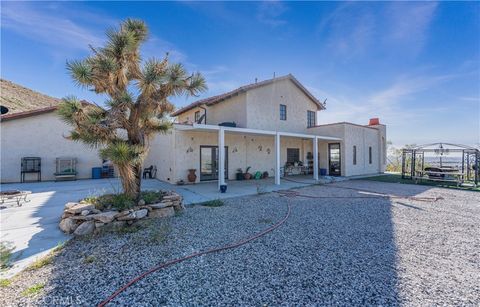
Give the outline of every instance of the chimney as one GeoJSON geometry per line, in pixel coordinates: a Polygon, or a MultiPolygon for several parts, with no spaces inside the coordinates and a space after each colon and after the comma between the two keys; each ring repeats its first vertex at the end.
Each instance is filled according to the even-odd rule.
{"type": "Polygon", "coordinates": [[[369,120],[369,124],[368,124],[369,126],[378,125],[380,124],[379,118],[372,118],[369,120]]]}

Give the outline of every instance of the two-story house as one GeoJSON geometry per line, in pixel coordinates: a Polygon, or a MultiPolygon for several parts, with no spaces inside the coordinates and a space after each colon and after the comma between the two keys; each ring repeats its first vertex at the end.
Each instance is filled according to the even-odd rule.
{"type": "MultiPolygon", "coordinates": [[[[283,175],[306,174],[315,178],[321,175],[346,176],[373,174],[384,172],[386,160],[386,127],[375,122],[365,126],[342,122],[331,124],[318,122],[318,112],[327,112],[324,105],[291,75],[287,75],[241,87],[230,92],[198,101],[178,110],[172,114],[175,120],[174,128],[167,135],[158,135],[151,140],[149,154],[144,165],[157,165],[157,179],[172,183],[182,180],[186,181],[190,169],[196,169],[197,181],[218,180],[219,185],[228,180],[234,180],[238,169],[252,173],[268,173],[278,185],[283,175]]],[[[56,157],[75,157],[77,161],[78,178],[90,178],[92,167],[102,166],[102,162],[97,151],[82,144],[65,139],[71,128],[55,114],[59,100],[41,94],[2,79],[2,101],[8,102],[22,94],[21,101],[30,102],[45,101],[49,106],[40,109],[34,106],[23,112],[1,115],[1,182],[19,182],[21,157],[41,157],[42,180],[54,180],[56,157]]]]}
{"type": "Polygon", "coordinates": [[[217,180],[221,185],[227,180],[234,180],[238,169],[245,171],[248,167],[250,173],[265,172],[279,184],[282,176],[290,174],[309,174],[318,179],[318,175],[348,176],[374,174],[384,172],[386,163],[386,127],[374,119],[366,126],[343,122],[331,124],[317,122],[318,112],[325,112],[325,106],[316,98],[295,78],[289,75],[247,85],[226,93],[197,101],[178,110],[171,115],[175,117],[174,129],[169,134],[157,136],[151,143],[151,151],[145,165],[158,165],[158,179],[174,183],[179,180],[186,180],[190,169],[196,169],[197,181],[217,180]]]}

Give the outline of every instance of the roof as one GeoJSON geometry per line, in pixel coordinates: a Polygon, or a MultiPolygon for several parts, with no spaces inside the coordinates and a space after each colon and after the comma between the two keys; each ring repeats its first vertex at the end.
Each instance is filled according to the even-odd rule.
{"type": "Polygon", "coordinates": [[[8,115],[35,110],[43,109],[49,107],[57,106],[61,101],[60,99],[48,96],[4,79],[0,79],[1,90],[0,91],[0,105],[7,107],[9,111],[8,115]]]}
{"type": "Polygon", "coordinates": [[[270,79],[255,83],[247,85],[242,86],[232,91],[221,94],[197,101],[190,104],[172,113],[172,116],[177,116],[196,107],[201,105],[205,105],[210,106],[221,102],[227,99],[250,90],[263,86],[268,85],[275,82],[289,79],[309,98],[317,105],[319,110],[325,109],[325,106],[304,87],[292,74],[288,74],[288,75],[276,78],[270,79]]]}
{"type": "Polygon", "coordinates": [[[330,123],[318,125],[313,126],[307,128],[310,129],[320,127],[336,125],[350,125],[364,128],[368,128],[376,130],[378,130],[378,128],[372,126],[366,125],[362,125],[349,122],[337,122],[333,123],[330,123]]]}
{"type": "Polygon", "coordinates": [[[42,114],[52,112],[56,110],[57,110],[58,106],[48,106],[50,107],[41,108],[33,110],[26,111],[9,114],[11,113],[9,113],[1,116],[1,122],[6,121],[28,117],[42,114]]]}

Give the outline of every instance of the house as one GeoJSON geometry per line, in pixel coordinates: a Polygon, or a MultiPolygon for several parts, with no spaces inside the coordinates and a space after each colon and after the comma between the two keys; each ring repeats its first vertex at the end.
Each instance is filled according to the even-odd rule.
{"type": "MultiPolygon", "coordinates": [[[[150,142],[150,152],[145,161],[146,166],[157,165],[157,179],[172,183],[182,180],[186,181],[190,170],[195,170],[197,182],[217,180],[220,186],[228,180],[235,180],[238,168],[244,172],[248,167],[252,174],[259,172],[275,178],[275,183],[279,184],[283,175],[305,174],[317,179],[320,175],[343,176],[366,175],[384,172],[386,163],[386,126],[373,119],[368,126],[344,122],[330,123],[318,123],[318,112],[328,112],[323,104],[314,96],[292,74],[244,86],[226,93],[197,101],[172,113],[175,121],[173,129],[165,135],[156,135],[150,142]]],[[[26,156],[40,156],[44,165],[43,180],[53,180],[55,158],[59,156],[72,156],[78,159],[78,178],[90,178],[92,167],[102,165],[96,151],[82,144],[72,142],[64,138],[71,129],[55,115],[56,104],[49,107],[4,115],[1,119],[1,182],[19,182],[20,158],[26,156]]]]}
{"type": "Polygon", "coordinates": [[[267,172],[279,185],[282,176],[289,174],[310,174],[317,179],[321,168],[330,176],[347,176],[375,174],[384,172],[386,164],[386,126],[381,124],[375,119],[365,126],[344,122],[330,124],[317,122],[318,112],[326,112],[324,105],[316,98],[293,76],[289,75],[251,84],[223,94],[200,100],[178,110],[171,115],[177,120],[173,130],[166,135],[158,135],[151,141],[151,150],[145,165],[158,165],[158,179],[174,183],[179,180],[186,180],[189,169],[196,169],[197,181],[218,180],[219,185],[236,178],[237,169],[244,170],[250,166],[250,172],[267,172]]]}

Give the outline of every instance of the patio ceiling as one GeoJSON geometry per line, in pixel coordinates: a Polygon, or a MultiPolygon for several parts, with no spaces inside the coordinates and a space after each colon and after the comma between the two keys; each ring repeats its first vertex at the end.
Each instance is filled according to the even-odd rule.
{"type": "Polygon", "coordinates": [[[175,124],[174,126],[176,130],[185,131],[202,131],[211,132],[218,131],[222,128],[224,132],[244,134],[267,135],[276,136],[276,135],[288,137],[294,137],[306,139],[313,139],[329,141],[342,141],[342,139],[340,138],[310,134],[294,133],[285,132],[246,128],[232,127],[214,125],[196,124],[195,123],[191,125],[183,124],[175,124]]]}

